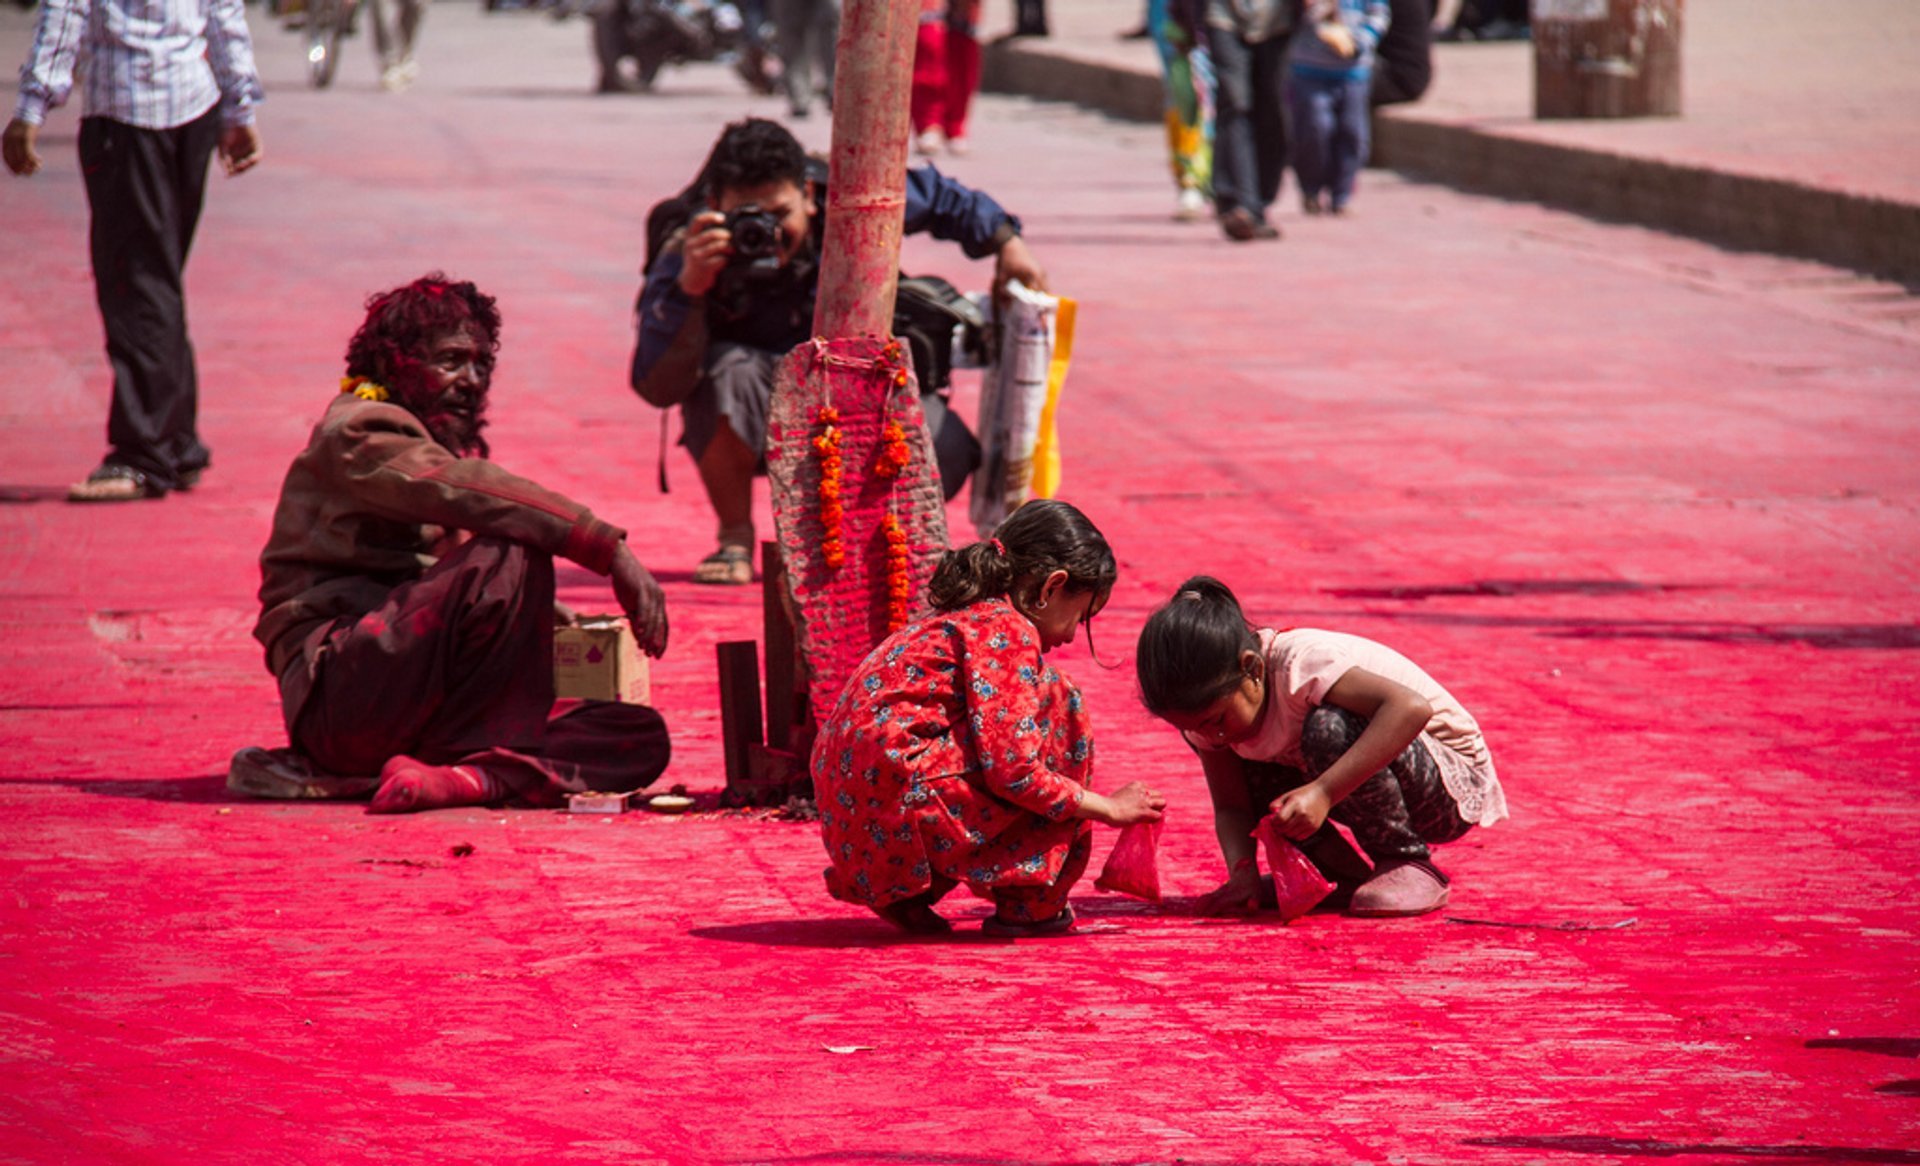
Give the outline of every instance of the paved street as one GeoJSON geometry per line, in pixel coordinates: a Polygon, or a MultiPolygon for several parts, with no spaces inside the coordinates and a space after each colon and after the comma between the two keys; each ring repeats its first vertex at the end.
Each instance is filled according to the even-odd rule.
{"type": "MultiPolygon", "coordinates": [[[[690,584],[713,527],[685,454],[669,456],[672,494],[653,487],[660,416],[625,387],[645,210],[688,180],[726,120],[784,112],[712,65],[669,72],[654,95],[594,98],[586,24],[443,1],[428,16],[417,88],[383,94],[362,37],[330,92],[305,88],[300,40],[257,16],[266,159],[254,174],[213,181],[188,284],[212,468],[200,489],[158,502],[86,509],[56,499],[100,457],[107,388],[69,108],[42,135],[48,167],[0,196],[0,1163],[1172,1163],[1920,1162],[1920,797],[1920,305],[1898,285],[1370,172],[1347,221],[1282,216],[1282,243],[1229,245],[1210,224],[1174,224],[1160,129],[1005,96],[982,101],[973,155],[939,164],[1010,206],[1082,322],[1062,420],[1067,497],[1104,528],[1122,560],[1114,601],[1059,664],[1082,684],[1097,727],[1099,788],[1147,778],[1172,796],[1162,873],[1177,899],[1165,913],[1083,886],[1080,938],[983,943],[963,894],[953,942],[910,941],[824,893],[816,828],[756,817],[459,810],[373,819],[360,806],[236,800],[222,785],[234,749],[285,741],[252,627],[259,555],[283,470],[332,394],[364,296],[437,268],[498,295],[506,324],[493,415],[494,458],[621,523],[669,592],[674,644],[653,678],[677,751],[665,783],[722,786],[714,644],[759,634],[759,593],[690,584]],[[1515,817],[1440,850],[1453,904],[1423,920],[1203,921],[1177,909],[1223,877],[1197,766],[1137,702],[1131,650],[1146,613],[1197,570],[1221,575],[1261,622],[1352,630],[1399,647],[1452,689],[1485,726],[1515,817]]],[[[989,272],[946,243],[911,240],[903,266],[982,288],[989,272]]],[[[588,611],[611,605],[603,582],[563,563],[561,598],[588,611]]],[[[23,59],[29,16],[0,9],[0,61],[23,59]]],[[[796,127],[824,150],[827,123],[796,127]]]]}

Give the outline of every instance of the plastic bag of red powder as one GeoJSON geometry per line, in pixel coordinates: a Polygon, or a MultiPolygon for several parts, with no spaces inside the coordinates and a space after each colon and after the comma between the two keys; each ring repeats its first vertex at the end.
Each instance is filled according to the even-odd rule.
{"type": "Polygon", "coordinates": [[[1289,921],[1305,914],[1329,895],[1335,887],[1294,843],[1279,832],[1277,819],[1270,814],[1261,820],[1253,835],[1261,841],[1272,876],[1282,920],[1289,921]]]}
{"type": "Polygon", "coordinates": [[[1095,882],[1095,887],[1158,903],[1162,898],[1158,868],[1158,848],[1163,819],[1150,822],[1138,823],[1122,828],[1102,870],[1095,882]]]}

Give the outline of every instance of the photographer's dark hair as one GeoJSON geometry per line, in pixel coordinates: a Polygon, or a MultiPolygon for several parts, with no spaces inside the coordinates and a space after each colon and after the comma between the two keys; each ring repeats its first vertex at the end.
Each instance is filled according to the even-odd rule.
{"type": "Polygon", "coordinates": [[[799,141],[781,123],[759,118],[749,118],[728,125],[715,144],[701,173],[700,185],[706,198],[714,201],[723,190],[742,190],[788,179],[804,190],[808,179],[808,158],[799,141]]]}
{"type": "Polygon", "coordinates": [[[1186,580],[1169,600],[1149,617],[1139,637],[1135,664],[1144,705],[1155,715],[1194,713],[1203,710],[1238,687],[1246,678],[1242,663],[1243,652],[1259,650],[1259,641],[1230,588],[1212,576],[1200,575],[1186,580]]]}
{"type": "Polygon", "coordinates": [[[1109,591],[1117,578],[1117,562],[1103,535],[1075,506],[1054,500],[1032,500],[1019,508],[1000,525],[993,540],[975,543],[946,552],[928,584],[928,600],[937,611],[954,611],[984,599],[1008,597],[1024,608],[1049,574],[1058,569],[1067,572],[1069,589],[1076,593],[1109,591]]]}

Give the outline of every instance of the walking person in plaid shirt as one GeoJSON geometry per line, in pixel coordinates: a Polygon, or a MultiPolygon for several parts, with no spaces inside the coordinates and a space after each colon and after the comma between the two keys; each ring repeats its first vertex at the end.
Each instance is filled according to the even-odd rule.
{"type": "Polygon", "coordinates": [[[197,373],[185,315],[183,272],[204,198],[210,160],[216,149],[229,176],[256,166],[262,153],[253,110],[263,98],[241,0],[44,0],[14,113],[0,141],[8,170],[30,176],[43,164],[35,140],[48,111],[67,100],[78,65],[85,84],[78,150],[91,212],[90,252],[114,384],[108,426],[111,450],[98,468],[68,491],[74,501],[120,501],[155,498],[196,485],[211,456],[197,433],[197,373]]]}

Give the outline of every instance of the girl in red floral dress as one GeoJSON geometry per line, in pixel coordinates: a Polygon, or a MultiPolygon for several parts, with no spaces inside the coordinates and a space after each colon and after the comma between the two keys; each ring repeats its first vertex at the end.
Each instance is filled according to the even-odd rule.
{"type": "Polygon", "coordinates": [[[996,902],[996,914],[982,924],[988,934],[1011,937],[1065,933],[1074,923],[1067,895],[1088,864],[1093,820],[1116,826],[1159,819],[1165,798],[1137,781],[1104,798],[1086,785],[1092,766],[1092,738],[1080,691],[1041,659],[1044,652],[1067,643],[1105,605],[1117,574],[1114,556],[1100,533],[1074,506],[1035,500],[1004,521],[995,539],[947,552],[928,586],[934,614],[888,637],[857,668],[816,740],[810,764],[830,865],[825,878],[834,898],[864,905],[909,932],[928,934],[952,930],[932,905],[962,882],[996,902]]]}

